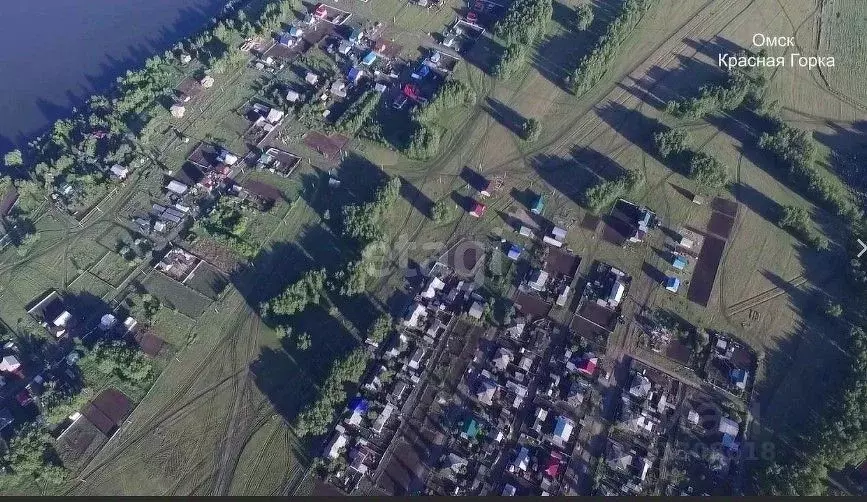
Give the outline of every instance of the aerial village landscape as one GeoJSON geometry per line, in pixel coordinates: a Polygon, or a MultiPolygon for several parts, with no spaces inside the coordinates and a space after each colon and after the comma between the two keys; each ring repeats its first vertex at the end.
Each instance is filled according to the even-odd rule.
{"type": "MultiPolygon", "coordinates": [[[[762,98],[772,93],[791,127],[814,128],[816,157],[842,158],[849,142],[820,139],[864,119],[856,99],[828,91],[825,102],[807,104],[780,89],[802,83],[798,70],[776,73],[718,68],[714,51],[743,52],[761,14],[783,11],[796,20],[825,19],[805,0],[782,6],[761,1],[685,2],[674,0],[599,2],[534,0],[261,2],[227,9],[204,36],[182,42],[119,83],[123,98],[91,98],[90,114],[63,121],[18,157],[40,159],[37,179],[4,184],[0,301],[0,430],[6,446],[3,492],[79,495],[139,494],[298,495],[728,495],[781,490],[779,466],[813,454],[798,442],[820,419],[807,403],[831,391],[844,377],[806,378],[816,360],[844,361],[838,352],[855,314],[842,314],[849,279],[815,271],[818,263],[850,263],[852,238],[817,196],[771,170],[774,147],[757,147],[760,127],[788,127],[762,98]],[[722,91],[740,92],[738,103],[699,113],[684,110],[722,91]],[[608,53],[599,77],[574,76],[595,71],[582,55],[608,53]],[[800,118],[840,112],[829,123],[800,118]]],[[[857,494],[867,479],[864,459],[853,453],[821,486],[857,494]]],[[[777,15],[773,29],[792,31],[791,22],[777,15]]]]}

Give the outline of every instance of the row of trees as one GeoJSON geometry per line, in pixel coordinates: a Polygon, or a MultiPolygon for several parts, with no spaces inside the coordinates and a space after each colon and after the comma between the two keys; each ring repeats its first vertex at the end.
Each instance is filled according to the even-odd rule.
{"type": "Polygon", "coordinates": [[[840,181],[825,173],[817,166],[815,160],[816,146],[810,133],[784,123],[778,118],[772,118],[772,131],[763,133],[759,139],[758,146],[772,153],[787,170],[791,181],[799,188],[807,193],[818,203],[828,208],[849,223],[860,221],[864,215],[853,202],[849,191],[840,181]]]}
{"type": "Polygon", "coordinates": [[[494,75],[500,78],[508,78],[521,68],[526,60],[528,50],[541,39],[544,35],[553,12],[552,0],[518,0],[509,7],[507,12],[494,26],[494,34],[504,41],[506,45],[492,71],[494,75]]]}
{"type": "Polygon", "coordinates": [[[463,82],[455,80],[450,80],[441,87],[431,101],[426,106],[413,110],[413,130],[409,142],[402,152],[412,159],[423,160],[428,159],[438,152],[444,131],[442,127],[436,123],[442,112],[459,107],[471,107],[475,105],[478,97],[476,91],[463,82]]]}
{"type": "Polygon", "coordinates": [[[335,123],[335,127],[342,132],[354,135],[361,129],[364,124],[374,113],[381,101],[381,94],[373,90],[368,90],[345,111],[335,123]]]}
{"type": "Polygon", "coordinates": [[[642,171],[628,171],[627,173],[613,180],[606,180],[590,187],[585,192],[583,198],[585,204],[593,213],[600,214],[620,198],[634,190],[640,189],[644,184],[645,179],[642,171]]]}
{"type": "Polygon", "coordinates": [[[683,129],[669,129],[655,133],[653,139],[656,148],[662,158],[669,161],[673,167],[683,173],[707,191],[714,192],[724,188],[728,182],[728,175],[725,166],[714,157],[704,152],[691,150],[689,135],[683,129]]]}
{"type": "Polygon", "coordinates": [[[301,411],[295,420],[294,429],[299,436],[317,435],[324,434],[335,418],[336,411],[346,402],[348,396],[346,391],[347,385],[356,386],[363,375],[367,362],[367,355],[363,348],[359,348],[350,353],[347,357],[334,363],[331,368],[328,376],[320,388],[319,396],[316,400],[301,411]]]}
{"type": "Polygon", "coordinates": [[[797,206],[784,206],[781,212],[779,222],[780,227],[789,231],[797,237],[807,243],[812,247],[818,250],[823,250],[828,248],[829,243],[827,238],[815,229],[811,221],[809,212],[806,208],[797,206]]]}
{"type": "Polygon", "coordinates": [[[867,333],[861,326],[852,326],[849,333],[849,354],[851,358],[851,364],[845,373],[843,389],[832,400],[818,426],[803,436],[799,443],[800,455],[783,458],[779,457],[764,465],[757,474],[758,489],[763,493],[775,495],[819,495],[825,493],[829,470],[839,470],[851,465],[855,465],[867,458],[867,401],[864,397],[867,392],[867,333]]]}
{"type": "Polygon", "coordinates": [[[731,111],[736,109],[746,102],[756,103],[760,100],[767,81],[765,74],[760,67],[745,67],[731,66],[724,83],[701,86],[698,96],[692,98],[669,101],[666,105],[666,111],[676,117],[697,119],[709,114],[724,111],[731,111]]]}
{"type": "Polygon", "coordinates": [[[621,11],[609,24],[604,34],[601,35],[592,51],[580,60],[577,67],[567,80],[576,94],[584,94],[597,83],[607,71],[621,44],[627,39],[638,24],[644,14],[654,6],[658,0],[625,0],[621,11]]]}
{"type": "Polygon", "coordinates": [[[278,296],[265,303],[264,310],[270,315],[281,315],[290,316],[304,310],[308,305],[319,303],[325,294],[325,287],[327,275],[324,269],[308,271],[298,280],[290,285],[278,296]]]}

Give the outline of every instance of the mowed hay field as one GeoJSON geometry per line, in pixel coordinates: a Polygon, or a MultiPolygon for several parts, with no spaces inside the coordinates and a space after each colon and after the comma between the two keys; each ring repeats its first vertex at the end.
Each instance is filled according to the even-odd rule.
{"type": "Polygon", "coordinates": [[[824,71],[828,82],[835,90],[846,94],[867,105],[867,82],[864,77],[867,73],[867,39],[864,35],[867,30],[867,4],[857,0],[826,0],[821,3],[821,36],[819,42],[820,50],[836,57],[837,68],[824,71]]]}

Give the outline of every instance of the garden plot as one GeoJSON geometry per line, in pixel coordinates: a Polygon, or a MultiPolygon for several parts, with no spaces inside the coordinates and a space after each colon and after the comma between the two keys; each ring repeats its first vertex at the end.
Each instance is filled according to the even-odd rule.
{"type": "Polygon", "coordinates": [[[170,309],[175,309],[179,312],[192,318],[197,318],[210,304],[213,301],[197,291],[190,288],[159,273],[153,273],[143,281],[143,285],[149,292],[159,299],[162,304],[170,309]]]}
{"type": "Polygon", "coordinates": [[[185,285],[211,299],[216,299],[228,284],[228,278],[215,267],[203,261],[201,261],[189,278],[185,281],[185,285]]]}

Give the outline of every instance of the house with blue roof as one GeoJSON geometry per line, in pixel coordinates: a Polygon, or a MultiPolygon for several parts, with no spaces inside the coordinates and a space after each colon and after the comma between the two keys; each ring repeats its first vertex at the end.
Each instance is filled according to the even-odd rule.
{"type": "Polygon", "coordinates": [[[374,51],[369,51],[362,60],[362,63],[367,66],[369,66],[373,64],[376,60],[378,56],[377,55],[374,51]]]}
{"type": "Polygon", "coordinates": [[[290,46],[294,43],[293,37],[288,33],[284,32],[279,36],[278,41],[281,45],[290,46]]]}
{"type": "Polygon", "coordinates": [[[421,64],[419,68],[415,70],[415,72],[411,75],[412,79],[421,80],[428,76],[431,70],[429,66],[421,64]]]}
{"type": "Polygon", "coordinates": [[[512,244],[509,249],[507,254],[508,258],[514,261],[518,260],[520,256],[522,251],[521,247],[515,244],[512,244]]]}
{"type": "Polygon", "coordinates": [[[363,37],[363,32],[360,28],[356,28],[354,29],[353,29],[349,37],[349,41],[356,44],[361,42],[363,37]]]}
{"type": "Polygon", "coordinates": [[[303,34],[303,30],[299,27],[297,26],[292,26],[289,31],[289,35],[296,38],[300,38],[303,34]]]}
{"type": "Polygon", "coordinates": [[[686,258],[678,255],[673,258],[671,265],[676,269],[680,271],[684,270],[688,263],[686,258]]]}
{"type": "Polygon", "coordinates": [[[364,75],[364,71],[360,68],[356,67],[353,67],[348,71],[347,76],[348,80],[353,83],[357,83],[364,75]]]}
{"type": "Polygon", "coordinates": [[[675,294],[678,290],[680,285],[680,279],[676,277],[667,277],[665,284],[665,289],[675,294]]]}

